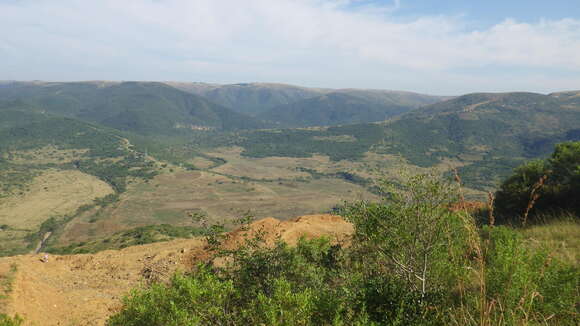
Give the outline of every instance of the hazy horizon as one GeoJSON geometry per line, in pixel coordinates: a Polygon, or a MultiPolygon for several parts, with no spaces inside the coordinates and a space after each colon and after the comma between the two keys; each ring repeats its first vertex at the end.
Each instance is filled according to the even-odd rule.
{"type": "Polygon", "coordinates": [[[515,0],[508,3],[498,0],[483,3],[454,0],[441,1],[381,0],[250,0],[243,2],[228,0],[139,0],[90,2],[77,0],[6,0],[0,2],[0,59],[3,63],[0,80],[84,81],[92,80],[201,82],[227,84],[259,82],[288,84],[308,87],[400,90],[437,95],[456,95],[475,92],[495,92],[524,91],[542,93],[580,89],[580,3],[572,0],[544,1],[515,0]]]}

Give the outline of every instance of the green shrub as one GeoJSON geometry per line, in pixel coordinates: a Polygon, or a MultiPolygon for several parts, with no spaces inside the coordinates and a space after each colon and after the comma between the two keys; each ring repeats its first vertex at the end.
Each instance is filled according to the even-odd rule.
{"type": "Polygon", "coordinates": [[[580,142],[567,142],[556,145],[555,151],[549,159],[529,162],[515,169],[513,175],[503,182],[496,194],[495,209],[498,216],[496,221],[500,223],[518,223],[524,215],[530,203],[534,201],[529,214],[530,221],[534,221],[541,212],[564,210],[572,212],[580,216],[580,166],[580,142]],[[545,180],[539,181],[545,176],[545,180]]]}
{"type": "Polygon", "coordinates": [[[354,224],[355,232],[348,246],[333,245],[326,239],[300,240],[294,248],[280,241],[274,246],[266,246],[260,231],[236,250],[221,250],[219,244],[226,236],[211,236],[217,257],[226,258],[220,268],[209,263],[199,266],[189,275],[176,274],[169,284],[156,284],[133,291],[124,301],[124,309],[110,318],[108,326],[125,325],[314,325],[507,325],[534,324],[573,325],[577,312],[579,272],[577,268],[557,261],[544,251],[527,248],[518,232],[506,227],[487,227],[477,230],[473,218],[465,213],[451,213],[448,206],[461,196],[456,187],[430,174],[411,176],[408,182],[383,187],[384,200],[378,203],[358,202],[346,205],[339,211],[354,224]]]}
{"type": "Polygon", "coordinates": [[[487,265],[486,282],[487,296],[498,308],[491,310],[493,320],[497,323],[503,320],[507,324],[516,324],[524,320],[542,323],[548,319],[553,323],[560,325],[572,325],[575,321],[577,298],[577,286],[580,280],[578,270],[572,266],[568,266],[550,257],[545,250],[530,250],[524,245],[521,235],[512,229],[506,227],[484,228],[486,236],[489,240],[486,265],[487,265]]]}

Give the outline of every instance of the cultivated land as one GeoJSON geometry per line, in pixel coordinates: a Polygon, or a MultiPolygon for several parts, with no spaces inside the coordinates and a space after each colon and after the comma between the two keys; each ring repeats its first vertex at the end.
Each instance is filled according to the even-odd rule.
{"type": "MultiPolygon", "coordinates": [[[[151,224],[168,224],[180,226],[196,226],[189,214],[204,212],[212,222],[225,222],[229,226],[231,221],[248,212],[256,218],[275,216],[282,219],[287,219],[300,215],[326,212],[345,200],[372,199],[376,197],[363,187],[337,178],[313,178],[308,175],[300,175],[300,179],[289,178],[289,174],[271,175],[272,179],[256,180],[241,179],[243,175],[235,176],[224,175],[210,171],[188,171],[175,167],[147,182],[134,182],[117,202],[101,210],[95,210],[87,212],[70,222],[65,228],[57,246],[63,246],[82,241],[87,241],[110,235],[119,231],[151,224]]],[[[240,168],[251,166],[251,162],[244,162],[240,168]]]]}

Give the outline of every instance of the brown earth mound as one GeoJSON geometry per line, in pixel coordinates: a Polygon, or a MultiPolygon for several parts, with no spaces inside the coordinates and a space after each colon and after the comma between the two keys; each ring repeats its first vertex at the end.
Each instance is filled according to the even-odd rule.
{"type": "MultiPolygon", "coordinates": [[[[90,254],[63,256],[50,256],[47,263],[41,261],[42,255],[28,255],[0,258],[0,271],[7,271],[15,264],[17,269],[8,299],[0,303],[8,314],[18,314],[26,319],[25,325],[76,325],[80,326],[103,325],[110,314],[120,307],[120,298],[133,287],[153,281],[167,279],[176,269],[187,270],[198,259],[203,256],[205,244],[203,239],[187,239],[132,247],[117,251],[106,251],[95,254],[90,254]]],[[[272,218],[268,218],[254,222],[247,229],[232,231],[225,245],[229,248],[234,248],[242,242],[244,238],[262,231],[267,244],[273,244],[278,237],[290,244],[295,244],[301,236],[311,238],[325,236],[340,242],[346,241],[353,230],[352,225],[334,215],[311,215],[297,218],[290,221],[282,221],[272,218]]]]}

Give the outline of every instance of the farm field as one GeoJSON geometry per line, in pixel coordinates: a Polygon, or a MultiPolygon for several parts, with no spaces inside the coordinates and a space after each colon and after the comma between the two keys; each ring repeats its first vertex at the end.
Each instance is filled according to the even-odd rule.
{"type": "Polygon", "coordinates": [[[226,176],[210,171],[190,171],[172,167],[173,172],[166,172],[147,182],[138,182],[131,185],[126,193],[122,195],[119,201],[101,210],[89,211],[70,222],[65,228],[58,245],[67,245],[73,242],[86,241],[105,236],[127,229],[152,224],[168,224],[180,226],[190,226],[195,225],[189,214],[202,212],[208,215],[210,222],[225,222],[228,226],[231,221],[247,213],[257,218],[272,217],[286,219],[301,215],[325,212],[346,200],[371,199],[376,197],[363,187],[346,181],[334,178],[322,178],[316,179],[306,176],[297,180],[286,178],[291,174],[285,174],[275,179],[258,181],[226,176]]]}
{"type": "MultiPolygon", "coordinates": [[[[0,224],[9,225],[1,234],[3,253],[32,247],[40,235],[30,236],[38,232],[40,225],[53,216],[61,223],[59,231],[51,236],[49,247],[58,248],[107,238],[119,232],[149,225],[167,224],[178,227],[198,227],[199,223],[192,220],[191,213],[205,213],[211,223],[218,222],[230,227],[232,221],[248,213],[256,218],[274,217],[284,220],[300,215],[323,213],[344,202],[362,199],[375,199],[376,181],[382,177],[393,181],[400,179],[402,171],[425,171],[429,169],[413,166],[397,155],[368,152],[359,160],[331,160],[329,156],[317,154],[307,157],[282,157],[274,156],[257,158],[244,156],[242,146],[214,148],[198,155],[189,161],[195,168],[157,160],[155,165],[162,167],[153,179],[128,178],[126,191],[115,193],[110,185],[96,177],[74,170],[59,170],[55,168],[44,170],[20,191],[0,200],[0,224]],[[115,200],[105,203],[99,201],[107,195],[119,196],[115,200]],[[82,205],[89,208],[77,211],[82,205]]],[[[47,163],[72,160],[80,152],[60,151],[54,148],[46,147],[39,150],[19,153],[11,158],[15,162],[40,162],[47,163]]],[[[444,174],[461,163],[454,161],[447,161],[434,168],[444,174]]],[[[466,189],[467,196],[482,198],[483,192],[466,189]]]]}

